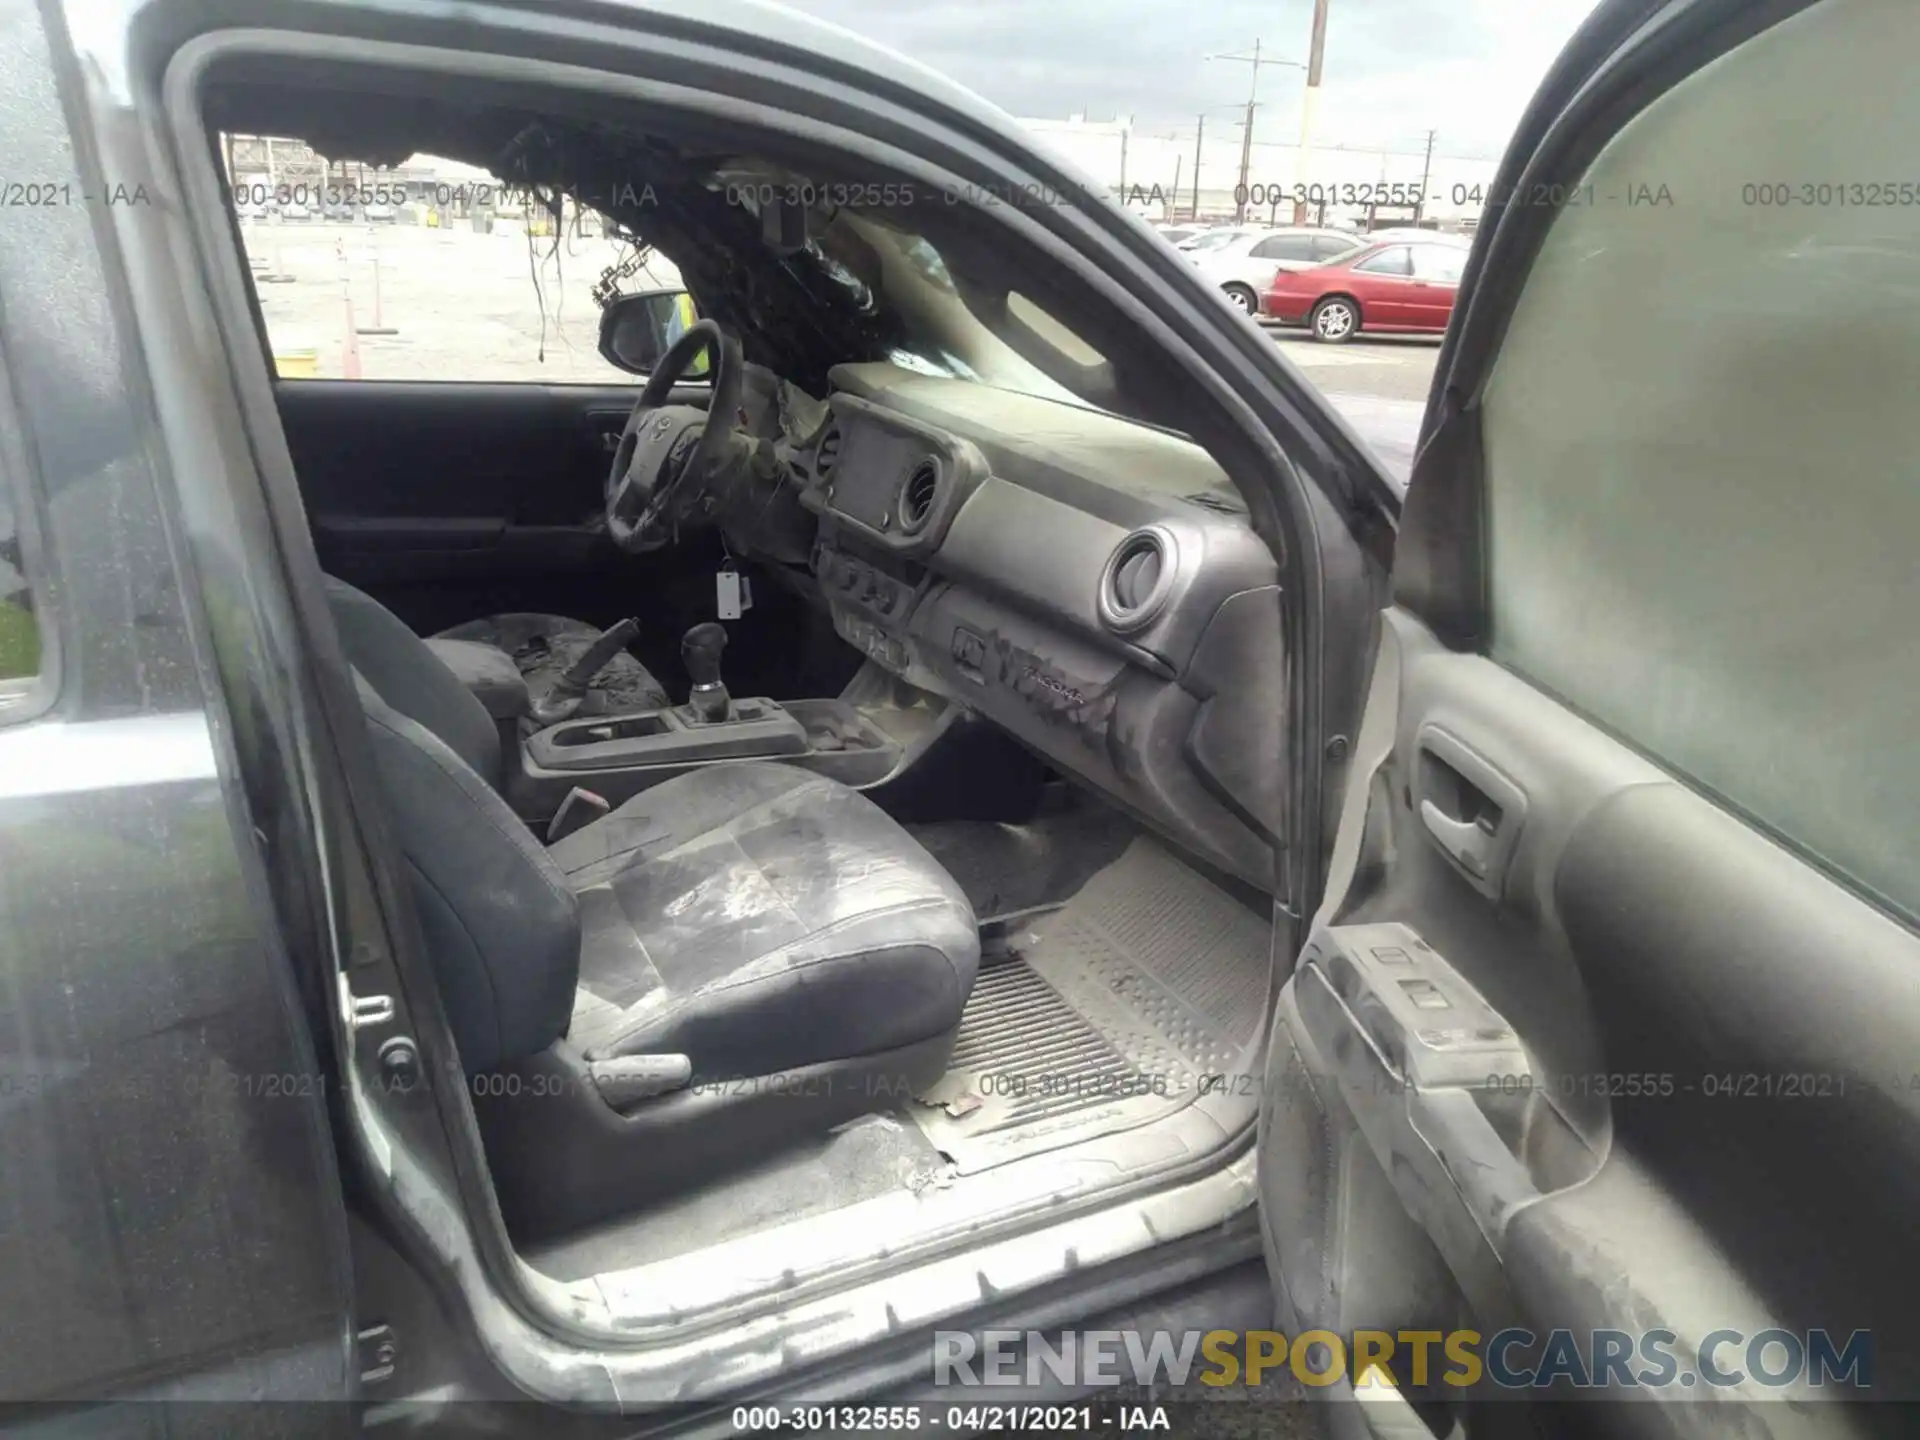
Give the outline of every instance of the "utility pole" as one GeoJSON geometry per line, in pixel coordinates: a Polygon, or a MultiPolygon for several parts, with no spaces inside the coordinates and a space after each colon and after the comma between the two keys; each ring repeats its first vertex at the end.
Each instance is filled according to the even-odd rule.
{"type": "Polygon", "coordinates": [[[1192,213],[1190,218],[1197,223],[1200,217],[1199,196],[1200,192],[1201,150],[1204,134],[1205,113],[1201,112],[1198,117],[1196,137],[1195,166],[1192,183],[1192,213]]]}
{"type": "Polygon", "coordinates": [[[1131,119],[1121,131],[1120,140],[1120,188],[1122,205],[1126,205],[1126,177],[1128,157],[1128,147],[1131,119]]]}
{"type": "Polygon", "coordinates": [[[1414,222],[1417,228],[1421,223],[1431,170],[1431,163],[1437,131],[1430,128],[1427,134],[1422,176],[1419,193],[1415,206],[1414,222]]]}
{"type": "Polygon", "coordinates": [[[1307,204],[1305,187],[1311,184],[1313,131],[1322,77],[1329,0],[1314,0],[1307,78],[1302,105],[1302,119],[1298,154],[1299,172],[1295,185],[1303,187],[1296,196],[1293,223],[1300,226],[1306,222],[1307,204]]]}
{"type": "MultiPolygon", "coordinates": [[[[1208,60],[1219,59],[1251,64],[1252,74],[1249,97],[1246,103],[1238,182],[1235,192],[1235,223],[1244,222],[1249,193],[1248,188],[1254,115],[1257,104],[1259,73],[1262,66],[1274,66],[1302,69],[1309,68],[1296,62],[1261,56],[1262,42],[1257,37],[1251,54],[1236,53],[1206,56],[1208,60]]],[[[1325,0],[1317,0],[1324,7],[1325,0]]]]}
{"type": "Polygon", "coordinates": [[[1181,170],[1183,155],[1176,151],[1176,166],[1168,201],[1165,208],[1166,218],[1170,221],[1176,219],[1177,199],[1180,188],[1181,170]]]}
{"type": "Polygon", "coordinates": [[[1235,197],[1235,224],[1243,223],[1250,192],[1248,186],[1255,103],[1250,99],[1247,106],[1243,129],[1242,143],[1235,197]]]}
{"type": "Polygon", "coordinates": [[[1244,222],[1248,189],[1251,148],[1259,71],[1261,63],[1260,53],[1261,43],[1257,36],[1250,62],[1252,77],[1243,127],[1242,146],[1235,197],[1235,224],[1244,222]]]}

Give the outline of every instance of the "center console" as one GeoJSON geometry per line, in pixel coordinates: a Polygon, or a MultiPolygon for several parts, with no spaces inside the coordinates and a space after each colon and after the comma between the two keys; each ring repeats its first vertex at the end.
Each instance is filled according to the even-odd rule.
{"type": "Polygon", "coordinates": [[[820,772],[857,788],[889,777],[901,760],[901,745],[851,704],[838,699],[779,701],[754,698],[733,701],[727,718],[705,721],[688,705],[569,721],[534,733],[521,747],[520,771],[509,778],[509,797],[517,812],[532,820],[549,817],[575,786],[589,789],[616,806],[642,790],[707,764],[748,759],[775,760],[820,772]]]}
{"type": "Polygon", "coordinates": [[[751,759],[775,760],[816,771],[855,787],[871,785],[889,777],[902,762],[902,744],[854,704],[839,698],[778,701],[763,697],[731,698],[720,678],[720,655],[727,639],[723,627],[711,623],[690,629],[681,648],[692,686],[688,703],[616,714],[583,715],[542,726],[518,745],[519,764],[507,780],[508,797],[517,812],[532,822],[553,816],[574,787],[586,789],[615,806],[649,787],[708,764],[751,759]]]}

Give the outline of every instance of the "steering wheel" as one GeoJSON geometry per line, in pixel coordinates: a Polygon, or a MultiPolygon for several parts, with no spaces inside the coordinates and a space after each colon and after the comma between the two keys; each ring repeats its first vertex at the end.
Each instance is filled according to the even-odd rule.
{"type": "Polygon", "coordinates": [[[672,521],[690,513],[728,455],[742,392],[743,363],[740,342],[709,318],[691,324],[659,360],[637,400],[618,442],[606,485],[605,510],[609,536],[624,550],[641,553],[664,545],[672,534],[672,521]],[[703,348],[709,353],[713,392],[708,407],[665,404],[670,391],[703,348]]]}

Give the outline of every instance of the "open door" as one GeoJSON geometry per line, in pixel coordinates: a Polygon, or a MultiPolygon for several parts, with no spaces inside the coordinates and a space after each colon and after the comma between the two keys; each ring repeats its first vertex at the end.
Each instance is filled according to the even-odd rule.
{"type": "Polygon", "coordinates": [[[1263,1225],[1284,1331],[1330,1330],[1351,1348],[1327,1418],[1353,1436],[1907,1434],[1919,1397],[1920,991],[1920,571],[1912,557],[1920,525],[1920,215],[1910,137],[1920,134],[1920,31],[1905,0],[1764,4],[1635,0],[1602,6],[1548,77],[1508,155],[1435,381],[1328,894],[1276,1018],[1260,1138],[1263,1225]],[[1374,1383],[1350,1383],[1366,1357],[1383,1363],[1374,1383]]]}

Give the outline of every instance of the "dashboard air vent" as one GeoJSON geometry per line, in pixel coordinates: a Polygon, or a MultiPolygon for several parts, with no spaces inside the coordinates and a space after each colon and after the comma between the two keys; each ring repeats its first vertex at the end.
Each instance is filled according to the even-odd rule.
{"type": "Polygon", "coordinates": [[[1149,526],[1128,535],[1120,542],[1106,562],[1099,581],[1097,607],[1101,621],[1112,631],[1127,633],[1144,627],[1158,616],[1171,596],[1177,571],[1177,547],[1173,534],[1162,526],[1149,526]]]}
{"type": "Polygon", "coordinates": [[[814,470],[821,482],[830,479],[840,456],[842,444],[842,435],[838,424],[830,422],[817,443],[814,458],[814,470]]]}
{"type": "Polygon", "coordinates": [[[934,460],[926,459],[916,464],[901,484],[897,506],[898,528],[907,535],[917,534],[924,528],[932,514],[938,496],[939,472],[934,460]]]}

